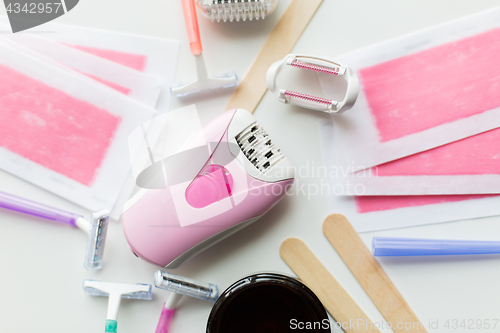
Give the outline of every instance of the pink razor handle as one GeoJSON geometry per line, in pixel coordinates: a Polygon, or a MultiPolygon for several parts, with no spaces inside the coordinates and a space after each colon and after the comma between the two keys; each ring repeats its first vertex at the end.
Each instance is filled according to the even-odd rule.
{"type": "Polygon", "coordinates": [[[179,163],[178,174],[189,174],[188,169],[193,169],[193,175],[180,183],[178,177],[168,178],[171,173],[167,172],[167,187],[163,189],[143,189],[127,203],[123,218],[123,226],[127,240],[132,251],[136,256],[161,267],[176,268],[193,256],[254,222],[280,201],[294,181],[294,170],[288,160],[265,131],[257,124],[253,115],[243,109],[229,110],[215,119],[205,127],[200,135],[206,139],[208,152],[205,159],[188,159],[179,163]]]}
{"type": "Polygon", "coordinates": [[[161,313],[160,317],[155,333],[168,333],[171,321],[173,316],[175,312],[175,309],[168,309],[164,306],[161,313]]]}

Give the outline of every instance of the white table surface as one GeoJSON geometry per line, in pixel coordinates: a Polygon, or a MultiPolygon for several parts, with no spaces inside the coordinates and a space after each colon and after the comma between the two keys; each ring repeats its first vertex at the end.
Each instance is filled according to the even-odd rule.
{"type": "MultiPolygon", "coordinates": [[[[0,332],[102,332],[108,299],[86,296],[80,286],[86,278],[128,283],[152,283],[152,275],[156,268],[133,256],[127,245],[119,222],[111,222],[107,243],[104,270],[96,272],[86,272],[81,265],[87,236],[77,230],[35,220],[29,217],[3,210],[0,214],[0,248],[2,255],[0,274],[0,332]]],[[[274,271],[292,274],[280,257],[278,251],[281,242],[288,237],[297,236],[305,241],[374,322],[382,322],[381,315],[323,235],[321,229],[322,220],[331,212],[326,196],[309,196],[300,193],[286,198],[263,218],[244,230],[204,252],[182,266],[175,273],[218,284],[222,290],[241,277],[255,272],[274,271]]],[[[439,320],[439,328],[429,332],[500,332],[500,324],[490,330],[448,329],[444,328],[445,320],[500,319],[500,290],[499,286],[500,256],[394,259],[379,260],[383,267],[424,325],[439,320]]],[[[497,6],[498,0],[406,0],[350,1],[325,0],[293,50],[297,53],[334,56],[497,6]]],[[[176,0],[85,0],[57,22],[175,39],[182,41],[177,75],[177,80],[187,80],[195,76],[194,65],[187,41],[180,2],[176,0]]],[[[242,78],[289,1],[280,0],[276,12],[264,21],[233,24],[216,24],[199,17],[205,57],[211,74],[235,69],[242,78]]],[[[255,115],[296,167],[322,164],[317,121],[327,118],[320,114],[279,103],[268,92],[256,110],[255,115]]],[[[434,237],[472,239],[500,239],[500,217],[489,218],[361,234],[368,247],[373,236],[434,237]]],[[[123,300],[118,322],[119,332],[154,332],[161,308],[169,293],[156,289],[153,302],[123,300]]],[[[212,304],[184,297],[180,305],[170,332],[198,333],[204,331],[212,304]]],[[[65,209],[88,215],[83,209],[6,173],[0,172],[0,190],[14,193],[65,209]]],[[[205,123],[223,111],[230,96],[229,92],[204,101],[194,99],[172,102],[172,109],[196,102],[205,123]]],[[[298,185],[319,184],[320,179],[298,177],[298,185]]],[[[6,15],[1,5],[0,15],[6,15]]]]}

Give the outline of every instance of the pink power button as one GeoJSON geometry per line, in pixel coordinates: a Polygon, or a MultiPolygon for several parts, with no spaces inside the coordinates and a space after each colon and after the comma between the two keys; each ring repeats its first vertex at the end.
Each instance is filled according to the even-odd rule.
{"type": "Polygon", "coordinates": [[[233,178],[227,169],[219,165],[209,165],[204,167],[201,171],[189,186],[186,191],[186,200],[193,208],[202,208],[221,200],[230,196],[233,184],[233,178]]]}

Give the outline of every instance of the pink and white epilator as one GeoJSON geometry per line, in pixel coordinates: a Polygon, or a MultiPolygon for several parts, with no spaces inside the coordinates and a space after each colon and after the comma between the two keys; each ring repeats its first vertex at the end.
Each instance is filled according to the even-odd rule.
{"type": "Polygon", "coordinates": [[[242,109],[234,109],[226,112],[212,121],[199,133],[193,137],[182,152],[162,162],[160,170],[164,177],[153,179],[166,179],[166,184],[160,184],[141,191],[126,204],[123,216],[123,226],[129,246],[135,255],[153,264],[167,268],[177,268],[184,262],[207,248],[249,225],[261,217],[280,201],[294,181],[294,168],[269,136],[256,121],[252,114],[242,109]],[[198,145],[201,139],[204,145],[198,145]]]}

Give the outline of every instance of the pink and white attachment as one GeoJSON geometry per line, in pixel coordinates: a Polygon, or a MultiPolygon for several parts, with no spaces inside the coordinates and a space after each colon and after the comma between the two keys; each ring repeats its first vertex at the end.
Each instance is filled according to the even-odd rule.
{"type": "Polygon", "coordinates": [[[279,101],[285,103],[289,103],[309,109],[326,112],[332,114],[340,114],[352,108],[357,98],[359,91],[359,81],[354,71],[348,67],[339,63],[329,59],[310,56],[289,54],[282,60],[271,65],[267,73],[267,83],[268,89],[276,95],[279,101]],[[276,83],[279,72],[286,66],[291,66],[296,68],[305,69],[336,76],[344,78],[347,82],[347,87],[345,95],[342,101],[337,101],[330,99],[279,88],[276,83]]]}
{"type": "Polygon", "coordinates": [[[252,114],[242,109],[235,109],[226,112],[209,123],[184,146],[181,152],[162,161],[161,170],[165,180],[165,186],[153,186],[148,189],[143,189],[126,204],[123,216],[123,226],[129,246],[135,255],[153,264],[167,268],[177,268],[184,262],[207,248],[249,225],[261,217],[282,199],[288,187],[292,185],[294,180],[294,168],[269,136],[256,121],[252,114]]]}

